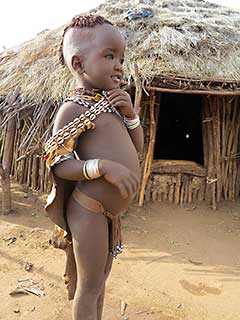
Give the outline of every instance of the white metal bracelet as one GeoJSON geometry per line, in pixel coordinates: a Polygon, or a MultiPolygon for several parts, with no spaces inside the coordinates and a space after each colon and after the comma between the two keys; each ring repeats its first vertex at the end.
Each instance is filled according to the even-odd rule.
{"type": "Polygon", "coordinates": [[[138,115],[136,115],[134,119],[131,119],[124,117],[124,122],[126,126],[129,130],[132,130],[136,128],[140,125],[140,120],[138,115]]]}
{"type": "Polygon", "coordinates": [[[83,174],[85,178],[85,179],[90,180],[99,178],[101,175],[101,174],[99,170],[99,159],[92,159],[85,161],[83,167],[83,174]]]}

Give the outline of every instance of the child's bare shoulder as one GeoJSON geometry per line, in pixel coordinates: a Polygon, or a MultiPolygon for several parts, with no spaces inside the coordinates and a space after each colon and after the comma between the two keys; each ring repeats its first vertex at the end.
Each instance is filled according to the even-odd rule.
{"type": "Polygon", "coordinates": [[[73,120],[81,114],[85,112],[86,110],[87,109],[77,103],[72,101],[68,101],[70,102],[66,102],[61,105],[57,113],[56,117],[54,121],[53,133],[54,133],[65,126],[65,125],[73,120]]]}

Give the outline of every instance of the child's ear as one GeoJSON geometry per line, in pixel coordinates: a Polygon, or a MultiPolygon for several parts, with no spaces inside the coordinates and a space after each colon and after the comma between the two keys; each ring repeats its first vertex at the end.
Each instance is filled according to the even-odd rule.
{"type": "Polygon", "coordinates": [[[72,66],[73,70],[79,73],[80,74],[82,74],[84,72],[83,61],[83,57],[75,55],[72,58],[72,66]]]}

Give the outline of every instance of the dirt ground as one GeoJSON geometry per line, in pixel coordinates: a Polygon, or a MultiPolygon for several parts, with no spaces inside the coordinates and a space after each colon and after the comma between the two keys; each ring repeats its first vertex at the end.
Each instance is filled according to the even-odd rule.
{"type": "MultiPolygon", "coordinates": [[[[103,320],[212,320],[240,320],[240,202],[231,203],[223,202],[219,211],[213,212],[206,203],[193,206],[177,207],[155,203],[147,204],[143,209],[133,205],[123,220],[123,230],[125,242],[125,252],[115,261],[110,279],[108,281],[103,320]],[[124,315],[121,315],[121,305],[127,304],[124,315]]],[[[7,216],[0,216],[0,294],[1,300],[0,319],[7,320],[23,319],[40,320],[71,320],[71,304],[67,299],[62,277],[65,258],[64,253],[49,246],[48,241],[52,226],[43,209],[45,194],[40,197],[35,193],[27,192],[22,186],[13,185],[13,200],[14,212],[7,216]],[[20,285],[44,296],[37,296],[28,290],[29,294],[9,294],[20,285]]]]}

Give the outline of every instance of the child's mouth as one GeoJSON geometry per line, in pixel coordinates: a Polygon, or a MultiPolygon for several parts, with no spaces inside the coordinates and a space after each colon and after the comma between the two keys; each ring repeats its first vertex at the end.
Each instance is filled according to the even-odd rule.
{"type": "Polygon", "coordinates": [[[113,75],[115,76],[111,76],[112,80],[117,83],[120,83],[121,79],[121,77],[117,75],[113,75]]]}

